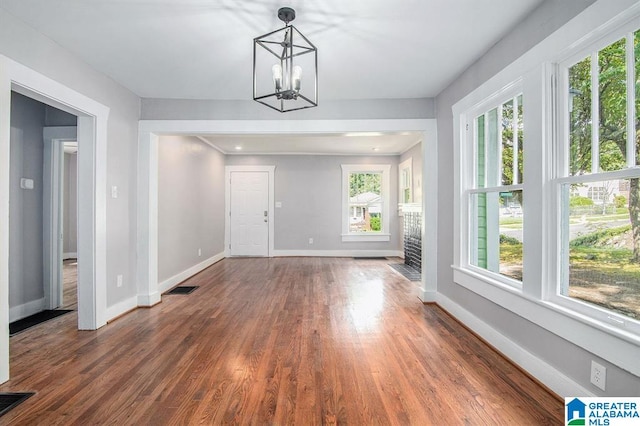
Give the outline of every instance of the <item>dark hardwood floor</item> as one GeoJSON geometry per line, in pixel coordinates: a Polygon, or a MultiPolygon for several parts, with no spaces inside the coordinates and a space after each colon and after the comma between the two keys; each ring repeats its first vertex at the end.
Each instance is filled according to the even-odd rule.
{"type": "Polygon", "coordinates": [[[68,259],[63,261],[63,301],[61,309],[70,309],[77,310],[77,259],[68,259]]]}
{"type": "Polygon", "coordinates": [[[115,424],[140,425],[183,424],[394,424],[433,425],[562,424],[563,404],[437,307],[420,303],[416,286],[391,269],[384,260],[357,260],[342,258],[274,258],[270,259],[225,259],[184,283],[201,287],[189,295],[163,296],[162,303],[150,309],[138,309],[96,331],[76,331],[77,314],[69,314],[11,338],[11,381],[0,386],[0,391],[34,391],[38,393],[0,419],[0,424],[115,424]]]}

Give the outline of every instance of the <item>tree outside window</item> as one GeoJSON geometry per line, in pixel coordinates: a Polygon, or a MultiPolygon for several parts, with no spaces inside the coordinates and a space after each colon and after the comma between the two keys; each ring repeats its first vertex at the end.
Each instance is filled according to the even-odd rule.
{"type": "Polygon", "coordinates": [[[640,31],[634,31],[601,49],[590,52],[577,62],[567,67],[568,123],[567,169],[561,176],[563,264],[559,291],[561,295],[587,302],[636,319],[640,319],[640,169],[640,120],[640,31]]]}

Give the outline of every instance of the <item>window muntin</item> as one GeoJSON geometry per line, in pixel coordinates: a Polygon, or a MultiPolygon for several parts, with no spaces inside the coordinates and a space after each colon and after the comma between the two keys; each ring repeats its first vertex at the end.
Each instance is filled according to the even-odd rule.
{"type": "Polygon", "coordinates": [[[568,108],[564,121],[568,133],[564,147],[567,160],[565,168],[560,167],[557,180],[560,205],[559,233],[560,245],[559,282],[556,292],[563,304],[581,312],[598,317],[602,313],[606,319],[617,318],[615,323],[638,329],[639,325],[629,325],[625,319],[640,319],[640,196],[638,151],[640,151],[640,124],[637,119],[640,109],[639,86],[636,82],[640,71],[640,29],[622,35],[608,44],[583,53],[582,58],[559,70],[567,75],[561,94],[567,97],[565,104],[568,108]]]}
{"type": "Polygon", "coordinates": [[[389,218],[390,192],[389,175],[391,165],[342,165],[342,198],[343,202],[342,235],[342,241],[389,241],[389,218]]]}
{"type": "Polygon", "coordinates": [[[523,199],[523,122],[522,95],[517,95],[475,117],[473,121],[474,163],[475,170],[473,187],[469,190],[469,264],[495,274],[510,278],[508,284],[520,285],[522,280],[523,261],[522,263],[523,225],[522,203],[523,199]]]}

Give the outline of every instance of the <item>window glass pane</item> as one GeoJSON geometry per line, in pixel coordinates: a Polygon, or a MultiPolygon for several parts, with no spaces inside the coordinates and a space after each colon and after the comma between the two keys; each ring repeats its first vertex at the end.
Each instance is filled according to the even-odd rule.
{"type": "Polygon", "coordinates": [[[565,273],[561,283],[560,294],[594,304],[636,319],[640,319],[640,203],[638,179],[621,179],[562,186],[563,197],[568,207],[565,211],[562,236],[565,249],[563,254],[565,273]]]}
{"type": "Polygon", "coordinates": [[[382,199],[381,195],[382,177],[382,173],[376,172],[370,173],[350,173],[349,178],[350,185],[349,200],[349,232],[380,232],[382,225],[381,219],[382,211],[382,199]]]}
{"type": "Polygon", "coordinates": [[[523,96],[519,95],[516,99],[517,105],[517,143],[518,141],[517,150],[517,164],[518,176],[517,182],[513,182],[521,185],[524,181],[523,164],[524,144],[523,146],[524,138],[523,113],[523,96]]]}
{"type": "Polygon", "coordinates": [[[625,49],[626,39],[623,38],[601,50],[598,54],[599,74],[599,101],[600,121],[599,125],[600,143],[600,169],[606,171],[619,170],[626,167],[626,113],[627,109],[626,92],[626,53],[625,49]]]}
{"type": "Polygon", "coordinates": [[[501,137],[502,141],[502,150],[501,154],[502,160],[502,185],[510,185],[514,183],[514,118],[514,104],[512,100],[502,105],[502,133],[501,137]]]}
{"type": "Polygon", "coordinates": [[[588,57],[569,68],[569,115],[570,119],[569,128],[569,171],[570,175],[579,175],[590,173],[591,169],[591,121],[591,58],[588,57]]]}
{"type": "Polygon", "coordinates": [[[476,135],[475,139],[476,143],[476,188],[485,188],[485,117],[486,116],[482,115],[476,118],[476,135]]]}
{"type": "Polygon", "coordinates": [[[476,141],[476,188],[494,187],[501,184],[500,171],[500,162],[502,142],[500,141],[502,134],[502,117],[499,117],[499,112],[497,107],[476,118],[476,129],[478,133],[476,141]]]}
{"type": "Polygon", "coordinates": [[[500,178],[499,174],[500,169],[499,164],[501,146],[500,141],[499,120],[498,109],[494,108],[486,114],[487,120],[487,139],[485,142],[487,146],[486,150],[487,154],[485,158],[485,170],[487,187],[494,187],[500,185],[500,178]]]}
{"type": "Polygon", "coordinates": [[[470,256],[471,264],[520,281],[522,280],[523,230],[522,191],[496,192],[471,194],[471,203],[474,214],[472,218],[471,236],[472,246],[470,256]]]}
{"type": "Polygon", "coordinates": [[[522,95],[519,96],[507,102],[502,105],[502,131],[501,138],[502,148],[501,152],[502,168],[501,184],[506,185],[519,184],[523,183],[523,144],[522,109],[522,95]]]}

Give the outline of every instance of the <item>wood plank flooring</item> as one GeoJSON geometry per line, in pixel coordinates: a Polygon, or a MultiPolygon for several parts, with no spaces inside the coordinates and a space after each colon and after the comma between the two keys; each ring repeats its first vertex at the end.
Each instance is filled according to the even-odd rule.
{"type": "Polygon", "coordinates": [[[63,301],[61,309],[68,309],[77,310],[77,259],[68,259],[63,261],[63,301]]]}
{"type": "Polygon", "coordinates": [[[561,424],[564,405],[434,305],[424,306],[417,297],[417,287],[379,260],[357,260],[342,258],[300,258],[223,259],[184,284],[201,286],[189,295],[163,296],[162,303],[150,309],[138,309],[96,331],[76,331],[77,314],[69,314],[11,338],[11,380],[0,387],[0,391],[37,391],[36,395],[0,419],[0,424],[79,424],[158,425],[169,424],[306,424],[491,425],[561,424]]]}

